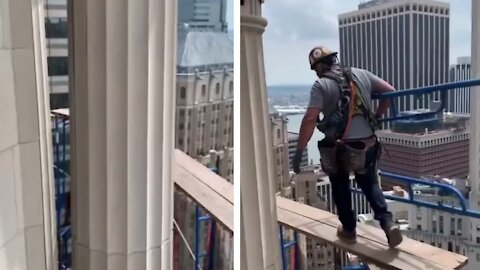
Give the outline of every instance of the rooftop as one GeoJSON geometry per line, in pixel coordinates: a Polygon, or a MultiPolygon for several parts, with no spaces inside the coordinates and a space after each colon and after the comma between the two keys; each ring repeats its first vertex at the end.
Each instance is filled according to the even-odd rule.
{"type": "Polygon", "coordinates": [[[233,40],[229,37],[228,33],[220,32],[194,31],[180,31],[178,35],[177,68],[179,72],[192,72],[191,69],[205,69],[211,67],[215,67],[228,66],[233,68],[233,61],[234,57],[233,52],[233,40]]]}

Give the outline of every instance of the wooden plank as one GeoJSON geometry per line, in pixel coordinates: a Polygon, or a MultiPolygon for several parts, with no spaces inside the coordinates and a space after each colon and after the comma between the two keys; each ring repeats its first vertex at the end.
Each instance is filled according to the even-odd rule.
{"type": "Polygon", "coordinates": [[[209,187],[214,190],[226,199],[233,204],[234,202],[234,193],[232,184],[225,179],[214,173],[209,169],[204,166],[181,151],[176,149],[174,153],[174,159],[177,165],[187,170],[198,179],[209,187]]]}
{"type": "Polygon", "coordinates": [[[297,214],[284,209],[278,208],[277,213],[279,222],[300,232],[308,236],[341,249],[358,255],[368,263],[372,263],[384,269],[394,270],[407,269],[415,270],[416,269],[447,269],[429,262],[430,261],[419,261],[416,257],[406,253],[398,252],[389,252],[387,247],[379,243],[370,241],[364,238],[359,237],[356,244],[348,244],[338,239],[336,235],[336,228],[316,221],[297,214]]]}
{"type": "MultiPolygon", "coordinates": [[[[199,178],[190,171],[185,169],[174,162],[173,171],[173,179],[176,185],[207,211],[211,214],[214,219],[222,224],[227,229],[232,232],[234,224],[233,219],[234,214],[233,203],[229,201],[223,196],[222,196],[213,189],[208,186],[199,178]]],[[[210,175],[205,175],[202,177],[210,177],[215,176],[215,173],[209,171],[210,175]]],[[[230,189],[234,189],[232,185],[230,189]]]]}
{"type": "Polygon", "coordinates": [[[277,197],[277,206],[279,213],[279,222],[291,226],[296,219],[296,225],[302,225],[301,222],[311,224],[305,228],[304,224],[302,228],[309,235],[333,245],[343,244],[343,245],[338,247],[358,255],[368,261],[372,261],[380,266],[390,269],[459,269],[466,265],[468,258],[461,255],[432,246],[404,237],[404,241],[395,249],[390,249],[387,244],[385,235],[383,231],[370,225],[362,224],[358,224],[357,228],[358,240],[359,243],[352,245],[344,244],[335,235],[337,226],[340,224],[336,215],[310,206],[279,197],[277,197]],[[408,259],[409,266],[405,265],[404,259],[408,259]],[[320,226],[321,230],[311,230],[320,226]],[[282,221],[281,218],[289,218],[282,221]],[[364,247],[365,244],[368,248],[364,247]]]}
{"type": "MultiPolygon", "coordinates": [[[[457,269],[466,265],[468,258],[456,253],[451,252],[405,237],[404,240],[396,249],[400,250],[422,258],[429,258],[430,261],[440,262],[449,267],[449,269],[457,269]]],[[[299,211],[299,213],[308,217],[315,217],[315,219],[336,228],[340,223],[336,215],[304,204],[300,204],[294,201],[279,197],[280,205],[291,211],[299,211]]],[[[372,241],[376,241],[385,245],[387,245],[386,238],[382,230],[366,224],[358,224],[357,229],[357,233],[359,236],[367,238],[372,241]]]]}

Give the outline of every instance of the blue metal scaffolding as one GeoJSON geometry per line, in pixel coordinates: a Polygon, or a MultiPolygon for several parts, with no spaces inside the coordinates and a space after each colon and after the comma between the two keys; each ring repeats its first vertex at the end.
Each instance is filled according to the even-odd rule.
{"type": "Polygon", "coordinates": [[[59,269],[62,270],[71,269],[72,263],[72,247],[71,249],[72,234],[70,220],[70,186],[69,188],[70,174],[69,166],[70,158],[70,146],[69,142],[70,122],[67,116],[54,114],[52,118],[52,130],[54,157],[55,198],[56,213],[57,239],[59,254],[59,269]]]}
{"type": "Polygon", "coordinates": [[[202,215],[202,209],[198,206],[196,206],[195,213],[195,221],[196,219],[195,228],[195,243],[194,250],[195,262],[194,269],[205,269],[214,270],[215,244],[216,224],[209,214],[202,215]],[[202,242],[200,237],[201,233],[201,227],[202,223],[208,223],[209,227],[208,239],[207,244],[207,252],[202,252],[201,247],[201,242],[202,242]],[[202,258],[208,257],[208,263],[207,261],[208,268],[202,267],[202,258]]]}
{"type": "MultiPolygon", "coordinates": [[[[194,270],[203,269],[213,270],[215,265],[215,246],[216,224],[214,219],[207,213],[203,214],[203,210],[197,205],[195,209],[195,232],[194,255],[194,270]],[[207,246],[207,252],[202,252],[201,247],[202,242],[200,237],[201,233],[201,226],[206,222],[209,226],[207,246]],[[208,268],[205,268],[201,259],[207,257],[209,258],[207,262],[208,268]]],[[[219,171],[217,167],[210,167],[209,169],[217,174],[219,171]]]]}

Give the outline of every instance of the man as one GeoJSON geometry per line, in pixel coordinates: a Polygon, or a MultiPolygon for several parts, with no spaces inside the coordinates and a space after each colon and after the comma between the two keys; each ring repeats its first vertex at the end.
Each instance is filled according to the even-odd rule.
{"type": "Polygon", "coordinates": [[[331,182],[334,200],[340,220],[342,224],[337,231],[338,237],[349,243],[356,243],[356,217],[351,208],[351,200],[349,174],[353,171],[355,178],[374,211],[375,219],[379,221],[382,228],[385,232],[390,247],[395,247],[403,240],[398,226],[394,225],[391,212],[388,211],[386,202],[377,180],[377,163],[380,152],[380,146],[375,133],[377,121],[386,111],[389,106],[388,100],[381,100],[378,108],[374,114],[371,109],[371,94],[376,93],[383,93],[395,91],[393,86],[366,70],[354,68],[344,68],[337,62],[337,53],[331,51],[325,47],[316,47],[309,53],[309,60],[311,67],[319,77],[312,87],[309,106],[302,121],[296,153],[292,161],[295,174],[301,173],[299,166],[302,154],[316,126],[325,134],[325,139],[319,142],[322,169],[328,174],[331,182]],[[321,112],[324,116],[321,122],[319,116],[321,112]]]}

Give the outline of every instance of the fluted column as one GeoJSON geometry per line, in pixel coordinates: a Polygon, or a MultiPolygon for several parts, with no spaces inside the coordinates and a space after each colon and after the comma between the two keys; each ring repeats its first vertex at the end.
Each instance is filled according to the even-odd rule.
{"type": "Polygon", "coordinates": [[[240,110],[242,114],[240,130],[241,142],[241,219],[243,232],[241,240],[241,253],[246,252],[246,262],[242,262],[242,269],[281,269],[280,259],[279,240],[276,210],[275,196],[274,167],[272,159],[272,141],[267,102],[265,76],[263,58],[262,35],[267,22],[261,15],[261,0],[246,0],[241,9],[241,79],[240,110]]]}
{"type": "Polygon", "coordinates": [[[106,113],[107,131],[106,129],[107,187],[107,260],[109,270],[118,270],[127,269],[127,217],[128,211],[127,204],[128,200],[127,185],[127,126],[128,122],[127,113],[127,73],[128,61],[127,43],[128,25],[127,0],[106,0],[106,113]]]}
{"type": "Polygon", "coordinates": [[[176,41],[177,32],[176,27],[177,8],[176,1],[149,0],[149,38],[148,51],[149,55],[148,76],[148,127],[147,140],[148,144],[147,157],[147,269],[151,270],[164,269],[172,269],[173,211],[173,183],[171,177],[171,170],[173,154],[174,138],[175,81],[176,41]]]}
{"type": "Polygon", "coordinates": [[[148,60],[148,0],[128,0],[128,7],[129,16],[128,25],[128,141],[128,225],[128,270],[146,269],[146,233],[147,204],[145,199],[147,195],[147,120],[148,60]]]}
{"type": "Polygon", "coordinates": [[[44,0],[1,0],[0,5],[0,119],[1,126],[0,133],[0,269],[35,269],[44,270],[57,269],[56,236],[56,229],[54,217],[54,189],[49,104],[49,90],[46,82],[47,76],[44,30],[44,0]]]}
{"type": "Polygon", "coordinates": [[[173,148],[176,41],[176,1],[148,0],[87,0],[83,1],[70,1],[69,11],[71,24],[70,33],[72,40],[69,54],[72,58],[71,79],[72,102],[71,106],[72,136],[73,248],[75,269],[127,269],[131,270],[152,269],[171,269],[173,185],[171,174],[173,148]]]}

